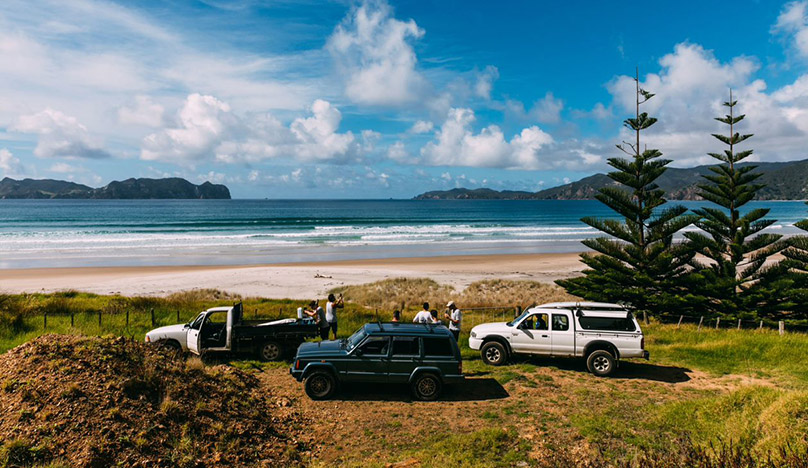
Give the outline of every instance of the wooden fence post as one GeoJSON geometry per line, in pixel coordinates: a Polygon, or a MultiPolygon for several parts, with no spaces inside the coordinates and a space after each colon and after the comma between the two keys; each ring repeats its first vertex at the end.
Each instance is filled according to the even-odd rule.
{"type": "Polygon", "coordinates": [[[129,310],[127,309],[125,313],[126,317],[126,326],[128,329],[129,325],[129,310]]]}
{"type": "Polygon", "coordinates": [[[254,319],[257,319],[258,315],[258,309],[256,308],[254,308],[254,319]]]}
{"type": "Polygon", "coordinates": [[[75,327],[74,326],[74,312],[71,312],[70,316],[71,318],[71,328],[75,327]]]}
{"type": "Polygon", "coordinates": [[[155,326],[155,319],[154,308],[151,308],[150,312],[151,314],[151,322],[152,326],[155,326]]]}
{"type": "Polygon", "coordinates": [[[102,322],[102,313],[100,309],[98,312],[98,323],[99,327],[101,326],[102,322]]]}
{"type": "Polygon", "coordinates": [[[177,309],[176,314],[177,323],[178,322],[180,322],[180,313],[179,309],[177,309]]]}
{"type": "Polygon", "coordinates": [[[700,329],[701,329],[704,317],[702,316],[701,315],[700,320],[698,326],[698,330],[696,331],[700,331],[700,329]]]}
{"type": "Polygon", "coordinates": [[[43,330],[46,330],[47,328],[47,312],[44,312],[43,315],[43,330]]]}
{"type": "Polygon", "coordinates": [[[741,319],[738,319],[738,323],[737,328],[739,331],[741,328],[741,319]]]}
{"type": "Polygon", "coordinates": [[[762,331],[763,325],[763,320],[760,321],[759,329],[761,329],[762,331]]]}
{"type": "Polygon", "coordinates": [[[778,324],[779,329],[779,333],[781,336],[785,334],[785,326],[784,321],[779,321],[778,324]]]}
{"type": "Polygon", "coordinates": [[[677,325],[677,329],[681,327],[680,326],[683,320],[683,315],[680,315],[680,317],[677,325]]]}
{"type": "Polygon", "coordinates": [[[719,327],[720,322],[720,318],[719,316],[716,320],[716,331],[719,327]]]}

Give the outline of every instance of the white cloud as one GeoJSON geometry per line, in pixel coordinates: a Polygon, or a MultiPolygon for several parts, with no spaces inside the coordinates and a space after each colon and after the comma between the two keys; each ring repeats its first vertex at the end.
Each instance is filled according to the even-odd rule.
{"type": "Polygon", "coordinates": [[[490,99],[494,81],[499,78],[499,73],[496,67],[490,65],[485,68],[485,70],[478,75],[474,90],[476,95],[484,99],[490,99]]]}
{"type": "Polygon", "coordinates": [[[299,161],[326,161],[343,163],[357,160],[361,154],[372,149],[380,135],[372,131],[363,131],[360,143],[352,132],[338,133],[342,117],[339,110],[325,100],[316,100],[311,107],[311,117],[298,117],[287,127],[271,116],[243,118],[235,114],[229,105],[212,96],[191,94],[179,112],[177,125],[149,135],[144,139],[141,154],[141,159],[179,162],[184,164],[212,160],[225,163],[255,162],[273,158],[287,158],[299,161]]]}
{"type": "Polygon", "coordinates": [[[417,59],[414,49],[408,40],[421,38],[424,33],[413,20],[401,21],[394,18],[392,8],[383,0],[367,0],[357,7],[354,7],[329,38],[326,46],[337,64],[346,77],[345,92],[348,97],[357,103],[371,105],[398,105],[415,101],[427,87],[427,83],[423,76],[416,70],[417,59]]]}
{"type": "Polygon", "coordinates": [[[808,1],[795,1],[785,5],[778,17],[776,24],[772,28],[773,32],[780,33],[789,36],[793,42],[793,46],[800,56],[808,58],[808,1]]]}
{"type": "Polygon", "coordinates": [[[0,170],[2,170],[4,177],[10,177],[17,176],[24,172],[23,168],[18,158],[14,157],[12,153],[6,148],[2,148],[0,151],[0,170]]]}
{"type": "Polygon", "coordinates": [[[50,166],[49,171],[62,174],[69,174],[79,172],[84,172],[87,170],[80,168],[78,168],[66,163],[56,163],[50,166]]]}
{"type": "Polygon", "coordinates": [[[89,135],[86,127],[79,122],[76,118],[50,108],[47,108],[37,114],[27,115],[19,117],[10,128],[13,131],[24,133],[31,133],[39,135],[38,143],[34,151],[35,156],[45,158],[81,158],[98,159],[110,157],[109,153],[102,149],[100,142],[89,135]]]}
{"type": "Polygon", "coordinates": [[[216,146],[221,143],[233,126],[237,125],[237,118],[230,113],[230,107],[212,96],[205,96],[198,94],[191,94],[187,99],[178,116],[178,127],[168,129],[149,135],[144,139],[141,154],[141,159],[148,160],[179,161],[204,159],[210,156],[216,146]]]}
{"type": "MultiPolygon", "coordinates": [[[[729,99],[729,89],[733,89],[733,98],[739,102],[735,112],[746,114],[746,118],[739,126],[738,131],[754,133],[755,137],[745,142],[743,148],[752,148],[761,160],[786,160],[806,157],[804,143],[808,137],[808,77],[804,76],[778,90],[768,91],[765,81],[752,77],[759,65],[748,57],[737,57],[727,62],[721,62],[699,45],[683,43],[676,46],[673,52],[660,59],[661,71],[647,75],[640,86],[657,95],[643,109],[660,120],[646,132],[646,141],[649,147],[659,148],[666,157],[673,159],[676,166],[687,166],[715,163],[706,153],[721,150],[723,146],[709,134],[728,131],[713,118],[726,114],[727,109],[721,104],[729,99]]],[[[607,86],[614,97],[614,103],[629,115],[633,114],[635,86],[632,77],[622,75],[607,86]]],[[[624,131],[617,139],[626,139],[628,135],[624,131]]]]}
{"type": "Polygon", "coordinates": [[[164,114],[164,110],[163,106],[152,101],[150,97],[141,95],[135,97],[134,103],[130,106],[123,106],[118,109],[118,117],[120,122],[124,124],[138,125],[149,127],[158,127],[163,125],[164,114]]]}
{"type": "Polygon", "coordinates": [[[446,120],[436,133],[435,140],[426,144],[421,150],[422,161],[428,165],[442,166],[494,167],[498,168],[534,170],[542,166],[539,153],[542,148],[553,143],[552,137],[535,126],[524,129],[507,142],[499,126],[493,125],[486,127],[476,134],[472,131],[471,126],[475,120],[474,112],[470,109],[451,109],[446,120]]]}
{"type": "Polygon", "coordinates": [[[534,117],[538,122],[548,124],[554,124],[560,122],[561,118],[561,112],[564,106],[563,101],[554,97],[553,93],[547,92],[545,96],[536,102],[530,112],[530,116],[534,117]]]}
{"type": "Polygon", "coordinates": [[[410,129],[409,132],[414,134],[418,134],[427,133],[433,130],[434,125],[431,121],[417,120],[410,129]]]}

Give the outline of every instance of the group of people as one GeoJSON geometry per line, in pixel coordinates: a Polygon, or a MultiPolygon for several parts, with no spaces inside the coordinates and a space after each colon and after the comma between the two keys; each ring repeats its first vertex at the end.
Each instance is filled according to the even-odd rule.
{"type": "MultiPolygon", "coordinates": [[[[449,301],[447,305],[447,309],[444,313],[444,319],[447,320],[449,329],[454,336],[458,341],[461,328],[462,316],[462,312],[458,309],[453,301],[449,301]]],[[[424,302],[422,310],[415,315],[412,323],[435,324],[443,323],[438,318],[438,313],[436,309],[430,309],[429,302],[424,302]]],[[[393,314],[392,322],[401,322],[401,313],[397,309],[393,314]]]]}
{"type": "MultiPolygon", "coordinates": [[[[308,308],[299,308],[299,314],[303,314],[315,320],[319,327],[320,336],[322,340],[328,340],[330,331],[333,335],[333,339],[337,339],[338,324],[337,319],[337,309],[344,308],[344,300],[342,294],[337,297],[333,294],[329,294],[327,303],[325,308],[319,305],[319,301],[313,300],[308,304],[308,308]]],[[[444,313],[444,318],[448,323],[448,328],[458,341],[461,328],[462,314],[453,301],[448,301],[447,309],[444,313]]],[[[438,313],[436,309],[430,309],[429,302],[423,302],[423,309],[414,316],[413,323],[438,324],[442,323],[438,318],[438,313]]],[[[401,322],[401,311],[395,309],[391,322],[401,322]]]]}
{"type": "Polygon", "coordinates": [[[341,293],[338,298],[333,294],[329,294],[327,303],[325,309],[319,305],[319,301],[313,300],[309,303],[309,307],[302,309],[302,313],[314,319],[318,325],[320,336],[322,340],[327,340],[329,336],[329,332],[333,332],[333,339],[337,339],[338,322],[337,319],[337,309],[344,308],[344,301],[341,293]]]}

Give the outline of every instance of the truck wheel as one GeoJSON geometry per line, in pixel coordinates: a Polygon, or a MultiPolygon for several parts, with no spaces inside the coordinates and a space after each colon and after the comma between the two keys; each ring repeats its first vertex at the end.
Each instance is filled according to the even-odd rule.
{"type": "Polygon", "coordinates": [[[437,399],[441,393],[442,385],[441,380],[436,375],[429,373],[422,373],[417,376],[411,385],[414,396],[421,401],[433,401],[437,399]]]}
{"type": "Polygon", "coordinates": [[[164,350],[172,352],[176,352],[178,353],[182,351],[182,347],[181,347],[180,343],[175,340],[164,340],[166,339],[157,341],[158,347],[164,350]]]}
{"type": "Polygon", "coordinates": [[[273,341],[269,341],[261,345],[258,352],[259,358],[263,361],[275,361],[281,358],[283,349],[279,343],[273,341]]]}
{"type": "Polygon", "coordinates": [[[305,393],[313,400],[324,400],[330,398],[334,392],[336,385],[336,381],[331,373],[324,371],[314,371],[305,381],[305,393]]]}
{"type": "Polygon", "coordinates": [[[494,366],[500,366],[506,363],[508,357],[508,353],[504,345],[495,341],[485,343],[481,349],[481,357],[484,363],[494,366]]]}
{"type": "Polygon", "coordinates": [[[586,361],[588,370],[594,375],[602,377],[610,375],[615,370],[615,360],[611,353],[605,350],[596,350],[589,354],[586,361]]]}

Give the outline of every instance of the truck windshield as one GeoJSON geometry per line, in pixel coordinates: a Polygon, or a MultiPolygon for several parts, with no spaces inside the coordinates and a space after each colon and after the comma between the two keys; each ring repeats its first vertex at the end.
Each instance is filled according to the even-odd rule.
{"type": "Polygon", "coordinates": [[[346,347],[348,351],[352,350],[356,346],[368,335],[364,332],[364,328],[360,329],[348,338],[346,347]]]}
{"type": "Polygon", "coordinates": [[[512,327],[517,323],[518,323],[530,313],[530,311],[526,310],[519,316],[513,320],[509,322],[506,323],[507,326],[512,327]]]}

